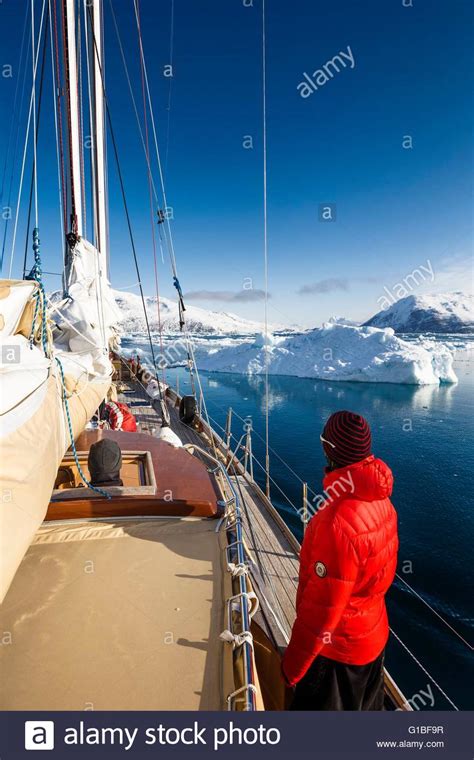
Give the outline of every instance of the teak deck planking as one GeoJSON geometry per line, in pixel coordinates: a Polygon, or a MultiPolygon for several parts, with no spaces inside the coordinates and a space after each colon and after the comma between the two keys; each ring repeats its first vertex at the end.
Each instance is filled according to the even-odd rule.
{"type": "MultiPolygon", "coordinates": [[[[271,505],[267,503],[260,493],[260,489],[242,474],[231,476],[237,491],[241,498],[244,514],[244,537],[252,562],[251,570],[252,580],[261,602],[261,609],[255,620],[270,633],[278,645],[283,647],[288,641],[295,616],[295,604],[298,576],[299,562],[295,545],[275,519],[277,513],[271,505]]],[[[119,401],[128,404],[136,418],[140,431],[152,434],[160,428],[161,420],[151,405],[151,400],[138,382],[133,380],[122,382],[123,389],[119,396],[119,401]]],[[[180,422],[178,408],[169,397],[167,401],[170,414],[170,426],[184,444],[189,444],[205,448],[212,454],[212,448],[208,440],[195,429],[180,422]]]]}
{"type": "MultiPolygon", "coordinates": [[[[236,463],[231,479],[241,498],[244,515],[244,539],[251,568],[251,579],[260,601],[260,609],[253,618],[282,651],[287,645],[296,613],[295,609],[299,567],[299,544],[273,505],[266,497],[258,485],[252,481],[240,463],[236,463]]],[[[143,386],[133,378],[122,381],[123,391],[119,396],[120,400],[130,405],[142,432],[153,434],[159,429],[161,422],[160,416],[154,410],[143,386]]],[[[204,429],[201,433],[196,429],[183,424],[180,420],[177,406],[179,398],[174,391],[168,391],[167,396],[171,427],[184,444],[192,444],[213,453],[211,433],[221,454],[224,459],[227,451],[224,443],[215,432],[204,429]]],[[[385,670],[385,709],[411,710],[404,696],[389,674],[385,670]]]]}

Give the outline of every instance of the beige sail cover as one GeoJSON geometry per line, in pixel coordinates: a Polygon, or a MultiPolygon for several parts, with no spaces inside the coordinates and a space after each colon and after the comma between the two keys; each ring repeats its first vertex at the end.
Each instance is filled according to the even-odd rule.
{"type": "Polygon", "coordinates": [[[77,437],[94,414],[109,389],[113,370],[109,357],[109,347],[114,341],[117,311],[98,251],[81,238],[71,253],[72,263],[69,273],[69,295],[56,301],[44,300],[35,281],[0,280],[0,490],[2,501],[0,507],[0,602],[2,601],[16,571],[35,533],[45,516],[59,465],[71,441],[63,396],[66,389],[73,438],[77,437]],[[43,343],[42,323],[46,326],[46,355],[43,343]],[[47,311],[46,321],[42,321],[43,303],[47,311]]]}
{"type": "MultiPolygon", "coordinates": [[[[58,467],[70,443],[61,396],[61,388],[56,377],[52,375],[46,380],[44,396],[36,412],[14,431],[0,440],[0,479],[2,491],[2,503],[0,511],[0,601],[2,600],[20,563],[45,515],[58,467]]],[[[106,394],[109,382],[90,383],[79,392],[73,393],[69,400],[70,415],[74,437],[78,436],[106,394]]]]}

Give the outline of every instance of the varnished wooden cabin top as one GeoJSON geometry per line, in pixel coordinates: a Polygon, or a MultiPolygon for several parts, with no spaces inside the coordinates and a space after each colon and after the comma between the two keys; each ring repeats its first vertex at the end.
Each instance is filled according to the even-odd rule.
{"type": "Polygon", "coordinates": [[[123,451],[150,452],[152,460],[156,484],[156,491],[154,495],[148,493],[140,494],[138,488],[133,495],[113,496],[110,500],[96,495],[81,498],[81,489],[77,488],[78,498],[56,499],[50,503],[45,520],[55,520],[137,515],[213,517],[219,514],[218,502],[220,497],[215,480],[209,473],[205,464],[182,448],[176,448],[148,434],[111,431],[112,430],[93,430],[82,433],[76,443],[76,450],[81,451],[88,451],[93,443],[103,439],[115,440],[123,451]]]}

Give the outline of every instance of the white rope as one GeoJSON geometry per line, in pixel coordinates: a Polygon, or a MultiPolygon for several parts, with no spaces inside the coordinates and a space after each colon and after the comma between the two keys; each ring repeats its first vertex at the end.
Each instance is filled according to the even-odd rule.
{"type": "Polygon", "coordinates": [[[226,600],[228,604],[231,604],[233,609],[238,610],[238,604],[237,600],[241,600],[245,596],[250,604],[249,616],[251,620],[259,608],[259,600],[257,594],[253,591],[245,591],[230,597],[226,600]],[[252,606],[252,601],[254,603],[252,606]]]}
{"type": "Polygon", "coordinates": [[[254,649],[253,634],[249,631],[245,631],[239,634],[233,634],[230,630],[226,629],[218,637],[223,641],[232,644],[233,649],[241,646],[246,643],[250,645],[254,649]]]}
{"type": "Polygon", "coordinates": [[[262,64],[263,126],[263,184],[264,218],[264,284],[265,298],[264,302],[265,356],[265,456],[266,478],[266,488],[267,496],[269,496],[270,471],[269,456],[269,352],[268,329],[268,225],[267,202],[267,126],[266,115],[267,111],[266,100],[266,42],[265,19],[265,0],[262,0],[262,64]]]}
{"type": "Polygon", "coordinates": [[[411,651],[408,647],[398,636],[392,628],[389,628],[392,634],[412,658],[429,679],[437,688],[444,697],[452,706],[457,712],[459,709],[444,691],[441,687],[421,663],[411,651]]]}
{"type": "Polygon", "coordinates": [[[406,585],[414,595],[434,613],[472,652],[474,649],[474,647],[455,629],[451,626],[449,622],[444,619],[418,592],[402,577],[396,572],[396,577],[406,585]]]}
{"type": "MultiPolygon", "coordinates": [[[[20,179],[18,196],[16,210],[13,236],[9,270],[9,280],[12,276],[12,271],[18,226],[19,214],[23,184],[27,150],[28,145],[31,120],[33,103],[35,91],[35,85],[36,73],[38,62],[40,45],[38,41],[35,58],[34,53],[34,36],[32,32],[33,58],[33,82],[30,100],[28,117],[26,133],[24,146],[20,179]]],[[[41,39],[46,0],[43,0],[42,10],[38,38],[40,42],[41,39]]],[[[37,138],[35,133],[34,140],[37,138]]]]}
{"type": "Polygon", "coordinates": [[[248,575],[249,571],[248,565],[243,562],[239,563],[235,563],[229,562],[227,566],[228,570],[231,574],[233,578],[248,575]]]}

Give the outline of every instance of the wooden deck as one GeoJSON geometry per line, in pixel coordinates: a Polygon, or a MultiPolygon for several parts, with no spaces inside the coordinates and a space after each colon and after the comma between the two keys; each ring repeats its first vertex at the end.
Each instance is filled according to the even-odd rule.
{"type": "MultiPolygon", "coordinates": [[[[236,462],[230,476],[240,496],[244,515],[244,539],[250,566],[251,580],[260,602],[260,608],[253,618],[281,651],[285,649],[290,637],[295,615],[296,592],[298,584],[299,558],[299,544],[279,514],[257,484],[253,482],[240,463],[236,462]]],[[[190,444],[205,449],[212,454],[215,446],[224,460],[227,452],[224,442],[201,421],[202,430],[187,426],[180,421],[178,409],[179,398],[174,391],[168,390],[167,397],[171,426],[184,444],[190,444]],[[214,447],[210,437],[214,437],[214,447]]],[[[118,399],[128,404],[136,417],[140,431],[153,435],[159,430],[161,419],[152,406],[144,388],[134,379],[122,382],[123,390],[118,399]]],[[[404,696],[389,674],[385,670],[385,709],[410,709],[404,696]]],[[[200,456],[197,450],[194,455],[200,456]]]]}
{"type": "MultiPolygon", "coordinates": [[[[298,544],[275,509],[260,490],[259,486],[251,481],[249,476],[244,474],[242,467],[237,463],[231,478],[240,496],[244,515],[244,535],[247,552],[251,561],[251,579],[260,602],[260,609],[255,619],[279,647],[285,647],[288,642],[295,616],[295,601],[298,582],[298,544]]],[[[144,388],[136,380],[122,381],[123,389],[119,396],[119,400],[129,405],[136,418],[140,431],[153,434],[159,430],[161,419],[152,406],[144,388]]],[[[171,427],[184,444],[192,444],[213,453],[210,436],[180,422],[175,394],[167,398],[170,417],[171,427]]],[[[224,457],[225,449],[217,442],[224,457]]]]}

